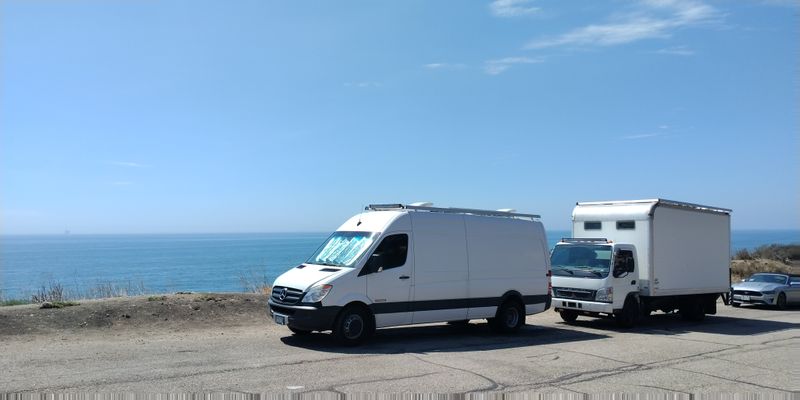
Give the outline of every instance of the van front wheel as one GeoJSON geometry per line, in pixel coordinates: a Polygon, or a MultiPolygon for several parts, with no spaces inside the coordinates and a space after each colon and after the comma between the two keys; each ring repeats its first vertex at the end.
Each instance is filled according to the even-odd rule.
{"type": "Polygon", "coordinates": [[[508,300],[499,307],[494,318],[489,319],[489,324],[492,329],[493,330],[500,333],[513,333],[519,330],[525,323],[525,314],[524,309],[518,301],[508,300]]]}
{"type": "Polygon", "coordinates": [[[342,311],[336,320],[333,331],[334,338],[342,344],[349,346],[357,345],[361,343],[371,336],[374,332],[374,326],[368,312],[363,307],[353,306],[349,306],[342,311]]]}

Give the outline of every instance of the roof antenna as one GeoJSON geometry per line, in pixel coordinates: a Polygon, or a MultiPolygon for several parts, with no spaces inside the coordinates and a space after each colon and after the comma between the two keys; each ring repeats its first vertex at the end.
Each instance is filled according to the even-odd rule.
{"type": "Polygon", "coordinates": [[[358,215],[358,220],[356,226],[360,226],[362,222],[361,221],[361,215],[363,214],[363,210],[367,209],[366,208],[366,206],[363,206],[358,215]]]}

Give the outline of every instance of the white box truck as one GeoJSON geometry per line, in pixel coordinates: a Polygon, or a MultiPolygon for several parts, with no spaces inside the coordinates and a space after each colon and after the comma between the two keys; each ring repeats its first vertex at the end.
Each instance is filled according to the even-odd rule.
{"type": "Polygon", "coordinates": [[[546,310],[550,303],[549,253],[544,228],[537,215],[515,213],[512,209],[498,211],[431,207],[430,203],[369,205],[364,212],[354,216],[341,225],[305,263],[286,272],[276,279],[268,302],[270,318],[297,334],[330,330],[339,341],[345,344],[357,344],[372,334],[375,328],[434,322],[466,323],[471,319],[488,318],[491,328],[503,332],[515,332],[525,323],[525,316],[546,310]]]}
{"type": "Polygon", "coordinates": [[[678,311],[685,319],[702,320],[705,314],[715,314],[717,297],[730,291],[730,209],[660,199],[644,200],[597,202],[578,202],[573,212],[572,238],[562,239],[551,252],[553,307],[567,323],[574,322],[579,315],[594,316],[613,316],[621,327],[632,327],[640,317],[657,310],[668,312],[678,311]]]}

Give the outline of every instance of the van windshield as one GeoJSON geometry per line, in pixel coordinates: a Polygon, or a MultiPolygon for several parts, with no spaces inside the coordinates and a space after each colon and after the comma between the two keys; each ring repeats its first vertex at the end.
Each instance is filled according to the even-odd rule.
{"type": "Polygon", "coordinates": [[[554,249],[551,255],[551,269],[553,275],[595,278],[605,278],[609,274],[612,249],[611,245],[573,245],[557,245],[554,249]]]}
{"type": "Polygon", "coordinates": [[[338,231],[332,234],[307,262],[311,264],[342,267],[353,267],[362,254],[369,248],[373,241],[375,233],[369,232],[360,232],[338,231]]]}

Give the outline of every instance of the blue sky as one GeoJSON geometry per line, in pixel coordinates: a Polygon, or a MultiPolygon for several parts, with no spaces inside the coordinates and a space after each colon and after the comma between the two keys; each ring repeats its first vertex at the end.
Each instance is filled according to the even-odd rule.
{"type": "Polygon", "coordinates": [[[661,197],[733,208],[733,229],[800,228],[798,77],[798,5],[792,1],[524,1],[125,1],[3,0],[0,11],[0,233],[126,233],[328,231],[369,203],[431,201],[440,206],[513,209],[541,214],[547,229],[567,229],[575,201],[661,197]]]}

